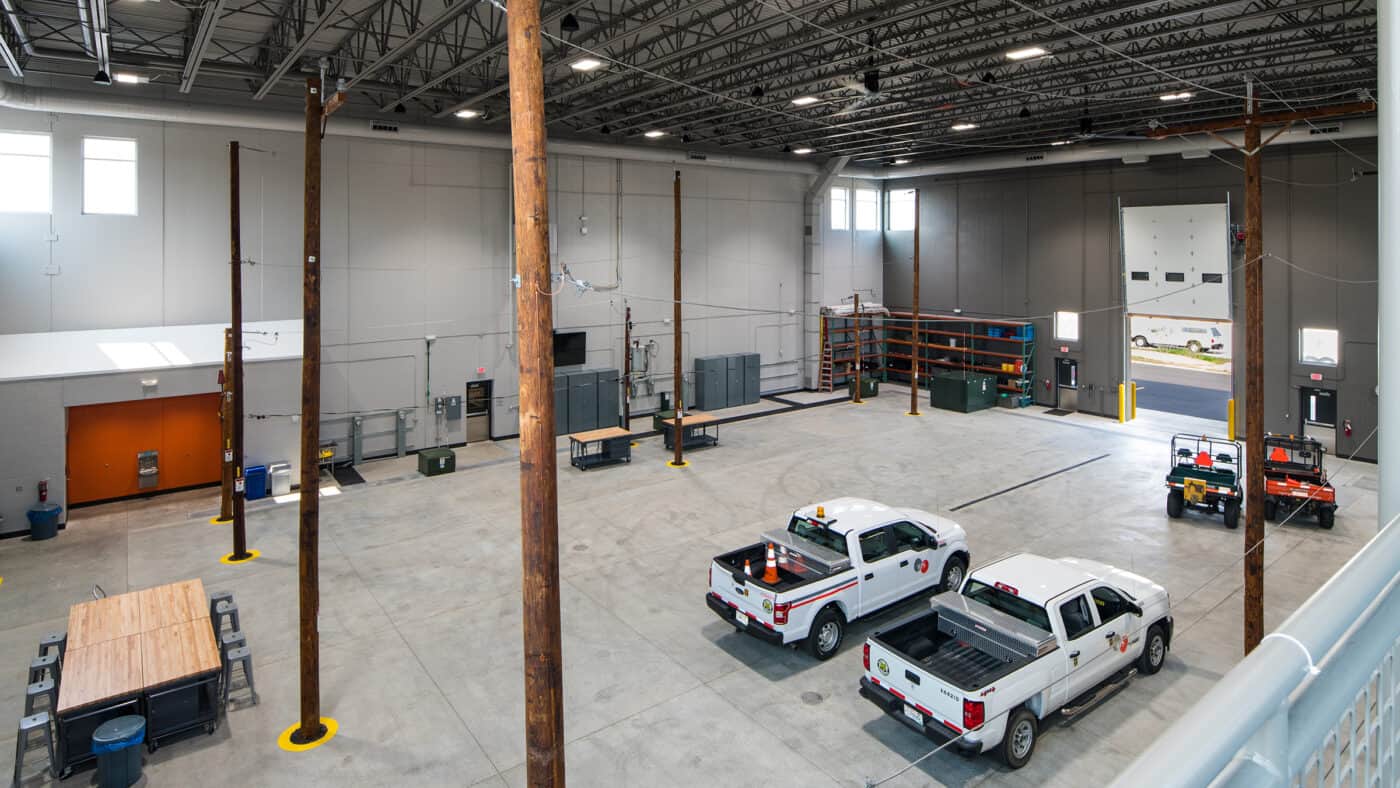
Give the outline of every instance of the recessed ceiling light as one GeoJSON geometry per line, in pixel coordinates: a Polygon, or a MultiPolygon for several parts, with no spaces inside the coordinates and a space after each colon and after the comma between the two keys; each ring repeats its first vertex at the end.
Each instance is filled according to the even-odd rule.
{"type": "Polygon", "coordinates": [[[1164,94],[1158,98],[1162,101],[1183,101],[1191,99],[1193,97],[1193,93],[1185,91],[1180,92],[1164,94]]]}
{"type": "Polygon", "coordinates": [[[127,72],[119,72],[114,75],[115,81],[126,84],[144,84],[150,81],[149,77],[127,72]]]}
{"type": "Polygon", "coordinates": [[[790,102],[794,105],[799,106],[807,106],[816,103],[819,99],[812,96],[803,96],[794,99],[790,102]]]}
{"type": "Polygon", "coordinates": [[[911,163],[911,160],[906,158],[896,158],[893,163],[896,165],[903,165],[911,163]]]}
{"type": "Polygon", "coordinates": [[[463,109],[455,112],[454,116],[460,119],[471,119],[479,116],[481,112],[470,109],[463,109]]]}
{"type": "Polygon", "coordinates": [[[1057,140],[1050,143],[1051,146],[1062,146],[1070,144],[1071,140],[1057,140]]]}
{"type": "Polygon", "coordinates": [[[1015,61],[1023,60],[1043,56],[1049,54],[1048,50],[1038,46],[1031,46],[1009,51],[1005,55],[1007,59],[1015,61]]]}
{"type": "Polygon", "coordinates": [[[666,135],[666,132],[661,130],[657,130],[653,129],[655,130],[650,130],[644,133],[644,136],[648,138],[658,138],[666,135]]]}
{"type": "Polygon", "coordinates": [[[570,67],[574,70],[583,72],[587,72],[595,70],[603,65],[601,61],[597,59],[589,57],[585,57],[570,63],[570,67]]]}
{"type": "Polygon", "coordinates": [[[951,126],[952,131],[966,131],[978,128],[978,124],[967,122],[961,122],[951,126]]]}
{"type": "Polygon", "coordinates": [[[800,147],[802,148],[797,148],[792,151],[795,155],[807,155],[813,153],[815,149],[808,147],[800,147]]]}

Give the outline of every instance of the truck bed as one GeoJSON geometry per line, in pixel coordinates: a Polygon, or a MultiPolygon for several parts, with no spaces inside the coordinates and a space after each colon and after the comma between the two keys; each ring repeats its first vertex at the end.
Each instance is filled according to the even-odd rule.
{"type": "Polygon", "coordinates": [[[1026,658],[1005,659],[982,650],[965,641],[939,631],[937,612],[924,612],[877,634],[874,639],[910,662],[919,664],[933,675],[966,691],[979,690],[1031,662],[1026,658]]]}
{"type": "Polygon", "coordinates": [[[717,556],[714,560],[736,577],[743,576],[744,562],[748,559],[753,576],[744,578],[746,582],[780,593],[799,588],[813,582],[830,577],[834,574],[826,571],[821,567],[809,565],[799,554],[790,556],[787,568],[779,566],[779,580],[775,583],[766,583],[761,579],[764,573],[766,558],[766,543],[756,543],[734,551],[717,556]]]}

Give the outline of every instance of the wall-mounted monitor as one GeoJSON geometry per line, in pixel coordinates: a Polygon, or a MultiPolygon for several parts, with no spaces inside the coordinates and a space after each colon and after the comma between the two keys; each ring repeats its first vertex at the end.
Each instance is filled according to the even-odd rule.
{"type": "Polygon", "coordinates": [[[553,336],[554,365],[557,367],[578,366],[586,363],[586,332],[560,332],[556,331],[553,336]]]}

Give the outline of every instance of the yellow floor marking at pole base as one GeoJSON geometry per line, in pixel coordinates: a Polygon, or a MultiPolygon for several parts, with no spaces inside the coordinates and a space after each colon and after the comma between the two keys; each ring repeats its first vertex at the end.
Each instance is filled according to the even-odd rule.
{"type": "Polygon", "coordinates": [[[241,559],[234,559],[234,553],[231,552],[221,557],[220,562],[226,564],[235,565],[249,562],[257,558],[261,555],[260,551],[255,549],[248,549],[248,557],[241,559]]]}
{"type": "Polygon", "coordinates": [[[636,448],[639,446],[639,442],[633,441],[629,444],[630,448],[636,448]]]}
{"type": "Polygon", "coordinates": [[[920,416],[925,415],[921,412],[906,412],[905,415],[908,416],[920,416]]]}
{"type": "Polygon", "coordinates": [[[300,723],[294,724],[282,732],[277,741],[279,748],[289,752],[303,752],[317,747],[327,742],[337,734],[338,724],[333,718],[321,717],[320,721],[327,728],[325,734],[317,740],[303,744],[297,744],[292,741],[292,734],[300,729],[300,723]]]}
{"type": "Polygon", "coordinates": [[[217,516],[215,516],[208,521],[212,524],[220,525],[233,522],[233,518],[221,519],[217,516]]]}
{"type": "Polygon", "coordinates": [[[666,464],[669,467],[675,468],[679,468],[688,467],[690,463],[684,460],[678,464],[668,460],[666,464]]]}

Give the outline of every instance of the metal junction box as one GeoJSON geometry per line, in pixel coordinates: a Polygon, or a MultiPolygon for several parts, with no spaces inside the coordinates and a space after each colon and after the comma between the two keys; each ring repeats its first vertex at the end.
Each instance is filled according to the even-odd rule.
{"type": "Polygon", "coordinates": [[[418,455],[418,471],[426,476],[434,476],[455,472],[455,454],[451,448],[432,448],[421,450],[418,455]]]}

